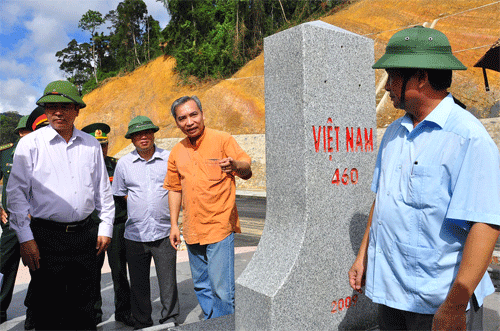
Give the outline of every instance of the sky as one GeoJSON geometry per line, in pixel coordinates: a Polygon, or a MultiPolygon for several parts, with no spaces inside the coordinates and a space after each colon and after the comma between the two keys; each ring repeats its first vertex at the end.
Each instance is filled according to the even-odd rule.
{"type": "MultiPolygon", "coordinates": [[[[103,16],[118,6],[121,0],[0,0],[0,113],[8,111],[16,111],[20,114],[26,115],[36,108],[36,101],[43,95],[43,91],[46,85],[54,80],[65,79],[65,73],[60,70],[55,53],[60,50],[64,49],[71,40],[75,39],[79,42],[88,42],[91,34],[78,29],[78,23],[81,18],[88,10],[99,11],[103,16]]],[[[162,29],[166,26],[169,20],[169,15],[162,3],[155,0],[144,0],[148,9],[148,14],[158,21],[162,29]]],[[[107,33],[107,29],[102,26],[100,31],[107,33]]]]}

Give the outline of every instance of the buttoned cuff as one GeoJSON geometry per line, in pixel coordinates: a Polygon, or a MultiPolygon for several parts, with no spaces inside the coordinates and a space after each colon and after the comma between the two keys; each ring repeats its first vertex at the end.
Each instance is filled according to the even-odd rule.
{"type": "Polygon", "coordinates": [[[111,238],[112,238],[113,229],[113,225],[110,225],[104,222],[99,223],[98,236],[105,236],[111,238]]]}

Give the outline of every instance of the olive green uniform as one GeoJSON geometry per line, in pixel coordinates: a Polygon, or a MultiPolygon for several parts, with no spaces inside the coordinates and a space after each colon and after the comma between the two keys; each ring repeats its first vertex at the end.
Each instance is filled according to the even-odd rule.
{"type": "MultiPolygon", "coordinates": [[[[3,282],[0,293],[0,322],[7,320],[7,310],[11,302],[20,259],[19,243],[15,231],[10,228],[9,223],[5,224],[1,222],[2,233],[0,239],[0,272],[4,275],[3,282]]],[[[1,164],[0,169],[0,179],[3,178],[2,201],[2,207],[7,213],[6,204],[6,188],[12,165],[14,152],[16,145],[11,143],[0,147],[0,160],[1,164]]]]}
{"type": "MultiPolygon", "coordinates": [[[[113,231],[113,237],[110,245],[107,251],[109,264],[111,269],[111,273],[114,287],[115,299],[115,319],[130,315],[131,308],[130,305],[130,287],[127,274],[125,251],[125,243],[124,239],[125,223],[127,219],[127,209],[126,200],[120,197],[114,197],[115,205],[115,219],[113,231]]],[[[99,270],[98,271],[96,301],[94,308],[96,313],[96,321],[99,322],[102,317],[102,299],[100,289],[101,269],[104,263],[104,254],[101,254],[99,270]]],[[[111,183],[112,182],[117,162],[116,158],[105,156],[105,163],[111,183]]],[[[90,215],[96,223],[100,223],[96,210],[90,215]]]]}

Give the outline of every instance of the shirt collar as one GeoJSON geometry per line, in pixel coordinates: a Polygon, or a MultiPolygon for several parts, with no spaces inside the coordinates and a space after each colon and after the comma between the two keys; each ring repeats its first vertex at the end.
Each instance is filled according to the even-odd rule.
{"type": "MultiPolygon", "coordinates": [[[[426,125],[427,126],[433,126],[435,125],[441,128],[443,128],[448,118],[451,111],[451,105],[455,102],[450,92],[427,116],[424,120],[415,127],[415,129],[420,126],[426,125]]],[[[405,114],[401,122],[402,127],[403,125],[410,133],[413,129],[413,122],[408,114],[405,114]]]]}
{"type": "MultiPolygon", "coordinates": [[[[164,158],[163,153],[163,149],[157,147],[155,143],[154,145],[155,151],[153,155],[147,162],[151,161],[157,158],[163,160],[164,158]]],[[[133,157],[134,155],[133,162],[140,160],[146,161],[139,155],[139,154],[136,148],[132,152],[133,157]]]]}
{"type": "MultiPolygon", "coordinates": [[[[51,141],[56,138],[59,137],[59,138],[64,140],[54,128],[53,128],[50,124],[38,130],[42,130],[43,134],[51,141]]],[[[73,126],[73,131],[72,136],[70,139],[68,143],[76,139],[82,139],[82,132],[78,130],[73,126]]]]}
{"type": "Polygon", "coordinates": [[[186,138],[188,142],[189,146],[194,147],[192,148],[196,149],[200,146],[206,135],[207,129],[208,131],[207,127],[204,127],[204,131],[203,132],[196,141],[195,145],[192,144],[190,139],[187,136],[186,138]]]}

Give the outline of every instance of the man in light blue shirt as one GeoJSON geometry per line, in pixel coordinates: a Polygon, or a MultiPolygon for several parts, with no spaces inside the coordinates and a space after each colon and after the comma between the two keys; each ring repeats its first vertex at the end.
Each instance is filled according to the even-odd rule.
{"type": "Polygon", "coordinates": [[[372,67],[386,69],[389,77],[386,86],[395,107],[406,111],[406,115],[392,123],[387,129],[380,146],[371,189],[377,193],[369,218],[367,228],[357,257],[349,273],[350,285],[359,292],[366,276],[366,293],[379,307],[380,329],[460,329],[482,330],[482,305],[485,297],[495,291],[486,271],[499,233],[500,215],[500,166],[498,149],[480,122],[457,104],[447,90],[451,83],[453,70],[466,70],[465,66],[453,56],[446,36],[437,30],[420,27],[414,27],[396,33],[388,43],[385,55],[372,67]]]}
{"type": "Polygon", "coordinates": [[[131,139],[136,149],[123,157],[118,161],[114,175],[112,187],[114,196],[125,197],[127,201],[128,220],[125,225],[125,235],[126,255],[129,266],[131,293],[131,310],[136,329],[152,326],[153,322],[151,317],[152,309],[150,295],[150,274],[151,256],[154,260],[160,289],[160,300],[162,305],[161,318],[159,322],[167,327],[176,325],[179,308],[176,277],[176,251],[169,243],[170,227],[170,217],[168,203],[168,191],[163,188],[163,182],[167,172],[167,163],[169,155],[169,151],[158,148],[154,143],[154,133],[160,129],[146,116],[138,116],[130,121],[125,138],[131,139]]]}

